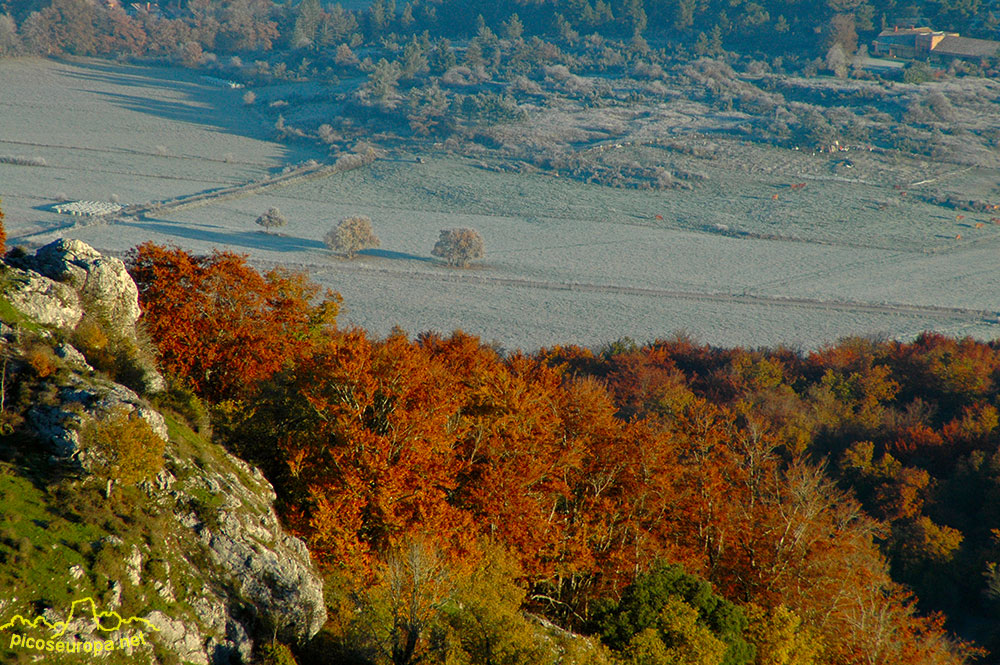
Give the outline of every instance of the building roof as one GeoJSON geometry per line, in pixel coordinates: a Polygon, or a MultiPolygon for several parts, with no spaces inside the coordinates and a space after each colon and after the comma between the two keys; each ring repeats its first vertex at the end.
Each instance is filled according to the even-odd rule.
{"type": "Polygon", "coordinates": [[[906,44],[913,45],[914,41],[912,34],[898,34],[890,33],[880,35],[875,41],[876,43],[883,44],[906,44]]]}
{"type": "Polygon", "coordinates": [[[996,55],[1000,49],[1000,42],[995,41],[947,35],[931,50],[933,54],[973,57],[991,57],[996,55]]]}
{"type": "Polygon", "coordinates": [[[901,36],[905,35],[928,34],[936,32],[929,27],[920,27],[898,28],[886,29],[879,34],[879,38],[884,38],[888,36],[896,35],[901,36]]]}
{"type": "Polygon", "coordinates": [[[883,30],[874,43],[876,51],[886,51],[900,53],[906,55],[910,53],[923,56],[932,55],[966,58],[990,58],[1000,55],[1000,42],[990,40],[962,37],[957,33],[935,31],[928,27],[912,27],[903,29],[897,28],[883,30]]]}

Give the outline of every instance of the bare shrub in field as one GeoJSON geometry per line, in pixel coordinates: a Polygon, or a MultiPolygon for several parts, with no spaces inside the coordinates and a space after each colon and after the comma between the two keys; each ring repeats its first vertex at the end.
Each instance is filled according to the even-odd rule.
{"type": "Polygon", "coordinates": [[[519,75],[511,82],[510,89],[513,92],[528,95],[542,95],[544,92],[540,85],[523,75],[519,75]]]}
{"type": "Polygon", "coordinates": [[[270,232],[272,228],[277,228],[285,226],[287,224],[287,220],[280,212],[278,208],[272,207],[267,210],[266,212],[256,219],[255,223],[263,227],[268,232],[270,232]]]}
{"type": "Polygon", "coordinates": [[[324,238],[324,242],[331,250],[343,253],[348,258],[353,258],[357,252],[366,249],[378,247],[380,243],[379,239],[373,232],[370,218],[366,216],[355,216],[343,219],[336,228],[328,232],[324,238]]]}
{"type": "Polygon", "coordinates": [[[441,82],[446,85],[456,87],[463,87],[477,85],[481,82],[482,78],[481,74],[479,70],[475,70],[463,65],[451,67],[442,77],[441,82]]]}
{"type": "Polygon", "coordinates": [[[478,231],[469,228],[441,229],[439,239],[432,250],[432,255],[444,258],[451,266],[466,267],[471,261],[481,259],[485,256],[484,240],[478,231]]]}
{"type": "Polygon", "coordinates": [[[659,64],[640,61],[633,66],[632,73],[633,77],[640,79],[653,80],[666,80],[666,73],[659,64]]]}
{"type": "Polygon", "coordinates": [[[572,75],[569,69],[565,65],[558,64],[542,66],[545,74],[546,79],[552,81],[561,82],[569,79],[572,75]]]}
{"type": "Polygon", "coordinates": [[[327,144],[331,144],[335,142],[339,139],[339,136],[332,126],[328,124],[323,124],[318,127],[317,134],[321,141],[327,144]]]}
{"type": "Polygon", "coordinates": [[[363,167],[369,165],[375,161],[376,157],[375,150],[369,147],[363,153],[355,152],[345,153],[340,155],[335,162],[334,167],[338,171],[346,171],[363,167]]]}
{"type": "Polygon", "coordinates": [[[825,63],[828,70],[833,71],[838,78],[846,78],[848,70],[848,60],[843,47],[840,43],[834,43],[827,52],[825,63]]]}
{"type": "Polygon", "coordinates": [[[937,120],[942,122],[953,123],[958,119],[954,108],[948,98],[937,89],[928,95],[924,103],[931,112],[935,115],[937,120]]]}
{"type": "Polygon", "coordinates": [[[2,155],[0,158],[0,163],[10,164],[24,166],[34,166],[43,167],[48,165],[45,159],[41,157],[29,157],[17,155],[2,155]]]}
{"type": "Polygon", "coordinates": [[[105,419],[92,421],[81,430],[81,445],[88,453],[93,472],[107,481],[106,495],[109,499],[114,483],[133,485],[153,477],[163,468],[165,442],[141,416],[124,408],[118,408],[105,419]]]}

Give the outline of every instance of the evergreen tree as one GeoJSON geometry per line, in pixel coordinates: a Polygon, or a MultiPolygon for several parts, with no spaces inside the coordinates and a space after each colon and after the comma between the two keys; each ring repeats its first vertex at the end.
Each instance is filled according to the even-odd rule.
{"type": "Polygon", "coordinates": [[[315,45],[319,27],[323,17],[323,12],[318,0],[301,0],[296,10],[296,18],[292,38],[292,47],[297,48],[315,45]]]}
{"type": "Polygon", "coordinates": [[[522,37],[524,30],[524,26],[517,13],[513,13],[504,26],[504,36],[508,39],[513,40],[517,40],[522,37]]]}

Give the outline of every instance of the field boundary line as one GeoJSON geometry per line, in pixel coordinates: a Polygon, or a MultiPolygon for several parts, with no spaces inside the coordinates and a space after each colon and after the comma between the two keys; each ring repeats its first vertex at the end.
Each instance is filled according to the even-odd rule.
{"type": "Polygon", "coordinates": [[[161,154],[155,151],[148,151],[126,148],[102,148],[87,146],[78,146],[58,144],[49,144],[8,139],[0,139],[0,144],[7,144],[39,148],[58,149],[73,151],[106,153],[113,154],[134,155],[161,158],[212,162],[217,163],[239,164],[245,166],[252,166],[266,168],[273,167],[274,164],[241,160],[227,160],[223,158],[217,158],[194,155],[161,154]]]}
{"type": "Polygon", "coordinates": [[[130,205],[121,211],[121,215],[136,216],[144,216],[151,213],[160,214],[164,212],[182,210],[258,194],[276,187],[281,187],[352,170],[370,165],[374,160],[363,155],[359,160],[346,164],[339,160],[333,164],[306,163],[277,175],[255,181],[246,182],[233,186],[186,195],[163,201],[130,205]]]}
{"type": "MultiPolygon", "coordinates": [[[[1000,311],[982,309],[886,302],[876,303],[852,300],[831,300],[793,296],[774,296],[747,292],[733,293],[616,285],[579,282],[563,282],[467,274],[447,274],[422,271],[407,271],[357,266],[355,270],[413,280],[476,284],[560,291],[571,291],[706,302],[799,308],[848,312],[913,315],[944,319],[956,319],[1000,324],[1000,311]]],[[[327,266],[311,264],[301,266],[313,274],[326,271],[353,272],[349,267],[327,266]]]]}
{"type": "Polygon", "coordinates": [[[965,173],[978,167],[970,166],[969,167],[952,172],[939,175],[935,177],[911,183],[906,187],[914,187],[939,181],[940,180],[965,173]]]}

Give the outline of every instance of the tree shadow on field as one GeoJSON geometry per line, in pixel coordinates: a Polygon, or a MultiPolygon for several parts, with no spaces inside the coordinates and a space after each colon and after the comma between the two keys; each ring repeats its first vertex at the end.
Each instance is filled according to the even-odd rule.
{"type": "MultiPolygon", "coordinates": [[[[244,90],[224,88],[208,81],[199,74],[176,67],[156,67],[105,63],[89,61],[69,61],[70,69],[60,72],[65,76],[94,84],[86,91],[118,107],[168,120],[198,125],[224,133],[260,140],[270,141],[273,137],[273,129],[254,112],[249,112],[241,100],[244,90]],[[136,94],[129,94],[124,88],[136,88],[136,94]],[[155,90],[167,92],[158,99],[155,90]]],[[[316,150],[276,143],[275,147],[281,150],[280,160],[299,161],[316,157],[316,150]]],[[[108,117],[107,122],[113,126],[115,120],[108,117]]],[[[164,141],[169,141],[170,136],[164,136],[164,141]]]]}
{"type": "MultiPolygon", "coordinates": [[[[216,126],[213,110],[206,107],[199,103],[179,102],[154,99],[138,95],[129,95],[107,91],[91,90],[89,92],[107,99],[113,103],[128,109],[158,116],[169,120],[200,124],[210,123],[216,126]]],[[[236,129],[235,127],[221,127],[225,130],[236,129]]]]}
{"type": "Polygon", "coordinates": [[[119,221],[115,224],[140,230],[156,232],[168,236],[179,237],[222,246],[227,248],[236,247],[279,252],[300,252],[327,249],[321,241],[281,235],[263,233],[259,231],[233,232],[212,231],[201,228],[193,228],[187,225],[159,220],[148,221],[119,221]]]}
{"type": "Polygon", "coordinates": [[[378,249],[359,250],[358,255],[368,256],[396,260],[412,260],[424,262],[437,262],[433,258],[425,256],[415,255],[403,252],[378,249]]]}
{"type": "Polygon", "coordinates": [[[201,74],[194,70],[189,70],[178,66],[162,65],[122,64],[95,58],[54,58],[59,62],[74,70],[86,70],[86,74],[81,71],[63,71],[67,75],[94,80],[101,80],[118,85],[143,86],[169,84],[169,87],[178,88],[184,86],[195,88],[204,82],[201,74]]]}

